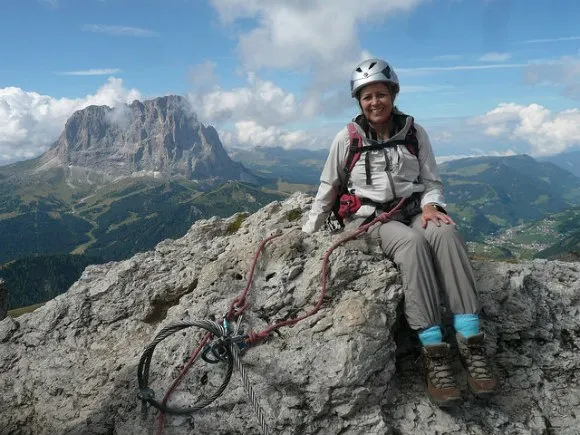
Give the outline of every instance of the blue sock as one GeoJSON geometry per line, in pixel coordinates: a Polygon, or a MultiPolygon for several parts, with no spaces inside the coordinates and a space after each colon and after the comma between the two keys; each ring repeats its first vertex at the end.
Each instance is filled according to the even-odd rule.
{"type": "Polygon", "coordinates": [[[423,346],[427,345],[431,345],[438,344],[442,343],[442,334],[441,329],[439,325],[435,325],[425,329],[418,333],[419,340],[423,346]]]}
{"type": "Polygon", "coordinates": [[[454,329],[461,334],[464,338],[468,338],[475,335],[479,334],[481,332],[480,325],[480,320],[478,314],[454,314],[454,329]]]}

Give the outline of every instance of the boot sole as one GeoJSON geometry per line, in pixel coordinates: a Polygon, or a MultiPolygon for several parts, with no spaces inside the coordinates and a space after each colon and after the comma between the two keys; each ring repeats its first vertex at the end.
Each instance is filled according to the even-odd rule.
{"type": "Polygon", "coordinates": [[[439,407],[447,409],[448,408],[452,408],[462,403],[462,401],[463,401],[461,397],[452,398],[444,400],[438,400],[433,397],[430,396],[430,400],[439,407]]]}
{"type": "Polygon", "coordinates": [[[475,396],[480,399],[487,399],[496,394],[497,390],[496,389],[492,390],[477,390],[473,388],[471,384],[468,379],[467,385],[470,392],[475,396]]]}
{"type": "Polygon", "coordinates": [[[474,396],[479,399],[486,400],[490,398],[496,394],[496,391],[475,391],[472,389],[470,389],[474,396]]]}

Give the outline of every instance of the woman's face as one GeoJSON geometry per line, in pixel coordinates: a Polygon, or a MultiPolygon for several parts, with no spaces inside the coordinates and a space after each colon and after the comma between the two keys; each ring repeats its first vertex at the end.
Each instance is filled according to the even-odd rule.
{"type": "Polygon", "coordinates": [[[388,86],[384,83],[371,83],[362,89],[359,96],[359,101],[364,114],[370,123],[375,126],[388,123],[393,107],[393,97],[388,86]]]}

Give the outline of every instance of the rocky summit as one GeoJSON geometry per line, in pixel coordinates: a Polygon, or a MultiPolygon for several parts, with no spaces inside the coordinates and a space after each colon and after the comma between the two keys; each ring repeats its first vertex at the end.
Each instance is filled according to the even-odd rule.
{"type": "Polygon", "coordinates": [[[256,177],[240,164],[232,161],[226,153],[215,129],[199,122],[187,99],[179,96],[171,95],[141,102],[136,100],[131,104],[111,108],[107,106],[90,106],[74,113],[68,120],[60,137],[40,159],[39,168],[44,169],[63,166],[69,168],[90,170],[114,178],[135,175],[147,175],[193,179],[217,178],[250,181],[255,181],[256,177]]]}
{"type": "MultiPolygon", "coordinates": [[[[283,202],[274,202],[242,220],[241,215],[197,221],[183,238],[161,242],[155,249],[122,261],[87,267],[80,279],[65,293],[29,314],[0,321],[0,434],[260,434],[261,428],[255,410],[262,409],[265,424],[271,434],[580,434],[580,357],[580,264],[541,260],[520,263],[474,262],[481,300],[489,353],[500,382],[500,392],[486,401],[476,400],[466,389],[464,372],[458,364],[455,368],[465,401],[455,409],[442,411],[425,396],[417,348],[401,315],[402,286],[396,268],[366,239],[348,241],[330,255],[326,295],[318,312],[293,326],[283,326],[263,342],[242,350],[241,362],[247,385],[236,367],[226,388],[209,406],[190,415],[167,416],[161,433],[155,408],[142,410],[137,377],[140,358],[157,333],[173,325],[219,321],[243,290],[258,246],[267,236],[278,235],[266,244],[256,266],[240,326],[245,333],[258,332],[279,321],[296,318],[312,310],[320,296],[322,257],[339,236],[325,230],[310,236],[299,230],[313,199],[298,193],[283,202]],[[247,398],[247,387],[254,389],[254,404],[247,398]]],[[[207,331],[193,326],[178,331],[156,344],[146,382],[159,402],[207,331]]],[[[169,399],[170,407],[191,407],[214,396],[227,374],[227,362],[209,363],[198,357],[169,399]]]]}

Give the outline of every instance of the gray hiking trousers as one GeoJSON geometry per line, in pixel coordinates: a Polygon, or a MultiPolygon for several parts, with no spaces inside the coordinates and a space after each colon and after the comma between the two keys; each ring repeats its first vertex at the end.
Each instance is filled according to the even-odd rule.
{"type": "MultiPolygon", "coordinates": [[[[380,224],[375,224],[367,233],[372,240],[379,242],[384,253],[395,262],[402,276],[405,297],[404,304],[407,321],[412,329],[418,330],[441,324],[440,287],[448,300],[452,314],[477,314],[481,307],[477,296],[474,276],[463,240],[455,226],[443,223],[439,227],[431,220],[425,230],[421,225],[421,212],[407,225],[395,220],[380,224]]],[[[347,229],[358,227],[364,219],[360,218],[347,224],[347,229]]]]}

